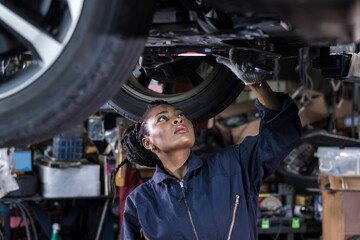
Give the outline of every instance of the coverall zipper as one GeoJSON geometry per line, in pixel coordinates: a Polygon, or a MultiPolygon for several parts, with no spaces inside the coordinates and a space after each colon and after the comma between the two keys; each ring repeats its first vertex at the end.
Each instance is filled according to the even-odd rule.
{"type": "Polygon", "coordinates": [[[145,234],[143,230],[144,229],[140,229],[140,237],[144,237],[146,240],[150,240],[145,234]]]}
{"type": "Polygon", "coordinates": [[[229,232],[227,240],[230,240],[234,224],[235,220],[235,218],[237,207],[239,203],[239,197],[241,196],[237,195],[236,195],[234,208],[233,211],[232,221],[231,223],[229,232]]]}
{"type": "Polygon", "coordinates": [[[187,209],[188,215],[193,229],[196,239],[197,240],[199,240],[196,230],[191,214],[188,204],[186,197],[185,190],[183,187],[183,179],[182,181],[178,181],[180,185],[183,195],[185,204],[187,209]]]}

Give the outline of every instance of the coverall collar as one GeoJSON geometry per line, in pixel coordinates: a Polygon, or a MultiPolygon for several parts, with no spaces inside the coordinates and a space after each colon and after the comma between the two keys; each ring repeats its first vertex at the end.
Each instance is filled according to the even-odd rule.
{"type": "MultiPolygon", "coordinates": [[[[197,156],[192,152],[191,153],[187,164],[187,169],[185,174],[184,179],[188,178],[189,174],[195,170],[199,168],[203,165],[203,161],[197,156]]],[[[170,175],[158,165],[156,166],[156,170],[153,176],[153,181],[154,179],[155,183],[159,183],[164,181],[167,179],[176,179],[176,178],[170,175]]]]}

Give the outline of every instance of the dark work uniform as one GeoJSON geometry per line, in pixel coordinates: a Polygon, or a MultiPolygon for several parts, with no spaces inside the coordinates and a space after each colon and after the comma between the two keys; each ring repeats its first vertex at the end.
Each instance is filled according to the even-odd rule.
{"type": "Polygon", "coordinates": [[[274,172],[281,162],[296,145],[300,138],[302,129],[298,115],[298,109],[289,96],[282,94],[277,94],[282,102],[282,111],[277,111],[266,109],[256,100],[256,105],[260,112],[261,116],[260,130],[257,136],[248,137],[239,145],[231,146],[221,150],[205,160],[200,159],[194,153],[190,156],[186,173],[181,183],[158,167],[152,179],[136,188],[127,198],[125,208],[121,235],[121,239],[162,239],[166,240],[187,239],[257,239],[257,232],[256,223],[259,188],[262,180],[274,172]]]}

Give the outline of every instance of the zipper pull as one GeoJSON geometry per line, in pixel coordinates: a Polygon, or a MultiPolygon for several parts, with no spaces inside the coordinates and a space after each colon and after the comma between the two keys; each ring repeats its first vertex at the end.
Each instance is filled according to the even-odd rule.
{"type": "Polygon", "coordinates": [[[180,181],[179,179],[178,182],[180,185],[182,189],[183,187],[183,180],[180,181]]]}
{"type": "Polygon", "coordinates": [[[236,199],[235,204],[238,205],[239,203],[239,197],[241,196],[237,195],[236,194],[236,199]]]}

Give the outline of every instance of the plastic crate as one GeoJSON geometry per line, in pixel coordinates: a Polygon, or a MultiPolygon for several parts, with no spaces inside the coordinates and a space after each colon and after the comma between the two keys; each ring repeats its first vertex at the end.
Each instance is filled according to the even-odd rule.
{"type": "Polygon", "coordinates": [[[53,157],[54,157],[59,160],[66,160],[81,159],[82,157],[82,139],[80,138],[66,138],[56,137],[54,138],[53,139],[53,157]]]}
{"type": "Polygon", "coordinates": [[[320,172],[331,175],[338,176],[360,176],[360,148],[347,148],[341,149],[337,147],[319,147],[315,155],[315,156],[319,158],[319,168],[320,172]]]}

